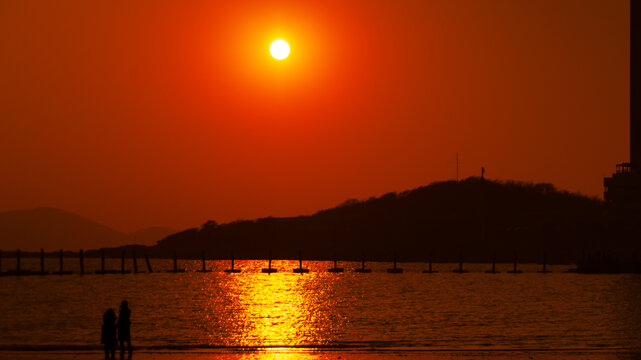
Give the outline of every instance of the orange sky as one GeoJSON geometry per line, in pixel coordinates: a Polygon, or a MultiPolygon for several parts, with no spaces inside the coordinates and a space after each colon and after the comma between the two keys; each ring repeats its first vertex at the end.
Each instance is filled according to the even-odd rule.
{"type": "Polygon", "coordinates": [[[309,214],[351,198],[366,198],[455,177],[455,153],[460,152],[462,176],[478,175],[483,165],[489,178],[555,183],[560,188],[602,197],[602,178],[612,172],[616,163],[628,160],[629,82],[629,1],[550,0],[284,1],[168,1],[2,0],[0,10],[0,211],[46,206],[69,210],[127,232],[156,224],[180,229],[212,219],[222,222],[266,216],[309,214]],[[269,43],[278,37],[289,41],[293,53],[281,63],[269,57],[269,43]]]}

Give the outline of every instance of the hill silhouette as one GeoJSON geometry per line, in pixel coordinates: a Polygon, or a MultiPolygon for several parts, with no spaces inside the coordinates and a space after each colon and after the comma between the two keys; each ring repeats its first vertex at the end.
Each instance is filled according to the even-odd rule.
{"type": "Polygon", "coordinates": [[[128,234],[129,239],[134,239],[133,243],[143,245],[154,245],[160,240],[168,236],[177,232],[175,229],[168,228],[164,227],[151,227],[144,229],[128,234]]]}
{"type": "MultiPolygon", "coordinates": [[[[603,223],[604,204],[598,199],[556,190],[551,184],[539,184],[491,181],[473,177],[459,182],[451,181],[439,182],[399,193],[389,193],[380,197],[363,200],[349,200],[339,206],[306,216],[276,218],[271,217],[220,224],[210,220],[199,228],[192,228],[169,236],[150,247],[137,249],[155,257],[169,257],[175,250],[180,257],[198,258],[204,248],[210,258],[228,258],[232,248],[237,258],[255,259],[266,258],[270,248],[275,258],[297,259],[300,249],[305,259],[331,259],[335,256],[345,260],[360,260],[363,254],[370,260],[390,260],[395,252],[401,261],[425,261],[431,253],[438,261],[457,261],[461,250],[466,261],[489,261],[493,252],[497,252],[499,261],[512,261],[514,251],[518,252],[520,261],[540,261],[545,251],[548,255],[548,261],[569,263],[576,261],[582,250],[601,249],[604,245],[613,246],[603,223]]],[[[109,250],[111,256],[118,256],[123,248],[109,250]]]]}
{"type": "Polygon", "coordinates": [[[37,208],[28,210],[17,210],[0,213],[0,248],[7,250],[14,250],[18,248],[24,251],[37,251],[41,248],[52,250],[63,249],[76,251],[82,248],[111,247],[134,243],[134,238],[137,243],[151,245],[173,231],[162,228],[147,229],[131,234],[125,234],[106,226],[73,213],[53,208],[37,208]]]}

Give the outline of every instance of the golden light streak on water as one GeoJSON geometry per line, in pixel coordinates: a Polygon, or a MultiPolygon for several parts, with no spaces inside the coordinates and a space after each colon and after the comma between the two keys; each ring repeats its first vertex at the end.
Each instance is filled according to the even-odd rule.
{"type": "Polygon", "coordinates": [[[292,274],[292,269],[298,265],[296,261],[275,261],[272,265],[280,271],[272,274],[264,274],[247,268],[245,273],[213,276],[206,276],[201,285],[200,291],[206,299],[202,313],[203,322],[207,327],[210,343],[215,345],[220,339],[217,329],[225,328],[228,336],[224,343],[229,346],[248,346],[252,347],[322,345],[330,342],[332,333],[336,331],[338,317],[332,316],[331,320],[326,317],[331,316],[320,309],[333,307],[337,299],[332,281],[328,281],[327,276],[336,277],[336,275],[317,272],[306,274],[292,274]],[[220,309],[230,305],[230,311],[221,313],[220,309]]]}

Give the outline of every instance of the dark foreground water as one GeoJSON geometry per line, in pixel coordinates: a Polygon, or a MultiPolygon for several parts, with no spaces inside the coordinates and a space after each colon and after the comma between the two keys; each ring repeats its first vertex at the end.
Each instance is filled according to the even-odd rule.
{"type": "MultiPolygon", "coordinates": [[[[511,265],[499,265],[500,274],[485,274],[490,265],[468,264],[469,274],[451,273],[457,264],[434,264],[437,274],[420,273],[427,266],[418,263],[400,264],[406,271],[402,274],[387,274],[387,263],[372,263],[373,274],[361,274],[353,272],[360,264],[343,262],[346,272],[341,274],[327,273],[330,262],[305,262],[310,274],[292,274],[298,263],[293,261],[274,261],[272,265],[280,270],[275,274],[262,274],[259,269],[267,264],[262,261],[236,261],[236,267],[244,271],[239,274],[226,274],[227,262],[207,262],[214,272],[204,274],[193,272],[201,262],[182,262],[188,272],[181,274],[164,273],[115,275],[0,277],[0,358],[50,358],[55,354],[92,354],[99,359],[101,315],[109,306],[116,310],[122,299],[128,299],[132,312],[132,337],[137,353],[147,353],[148,358],[176,358],[176,353],[191,353],[188,358],[215,357],[223,351],[225,358],[273,358],[274,352],[286,354],[277,358],[305,358],[311,350],[319,358],[386,358],[396,356],[436,358],[459,354],[505,354],[509,357],[531,354],[587,354],[585,358],[598,358],[599,354],[634,356],[641,347],[641,275],[586,275],[562,273],[570,266],[552,266],[552,274],[537,274],[537,265],[522,265],[523,274],[508,274],[511,265]]],[[[172,268],[170,260],[151,260],[157,271],[172,268]]],[[[85,270],[93,272],[99,265],[99,259],[88,259],[85,270]]],[[[37,269],[39,259],[23,260],[24,268],[37,269]]],[[[108,268],[119,268],[119,260],[108,259],[108,268]]],[[[47,268],[54,271],[58,261],[47,259],[47,268]]],[[[75,261],[66,267],[77,271],[75,261]]]]}

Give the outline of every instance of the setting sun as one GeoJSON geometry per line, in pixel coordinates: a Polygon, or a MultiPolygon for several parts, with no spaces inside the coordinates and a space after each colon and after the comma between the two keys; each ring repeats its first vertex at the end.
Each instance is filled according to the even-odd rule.
{"type": "Polygon", "coordinates": [[[277,40],[273,42],[272,42],[270,46],[270,52],[273,57],[278,60],[282,60],[288,57],[290,50],[289,44],[286,41],[282,40],[277,40]]]}

